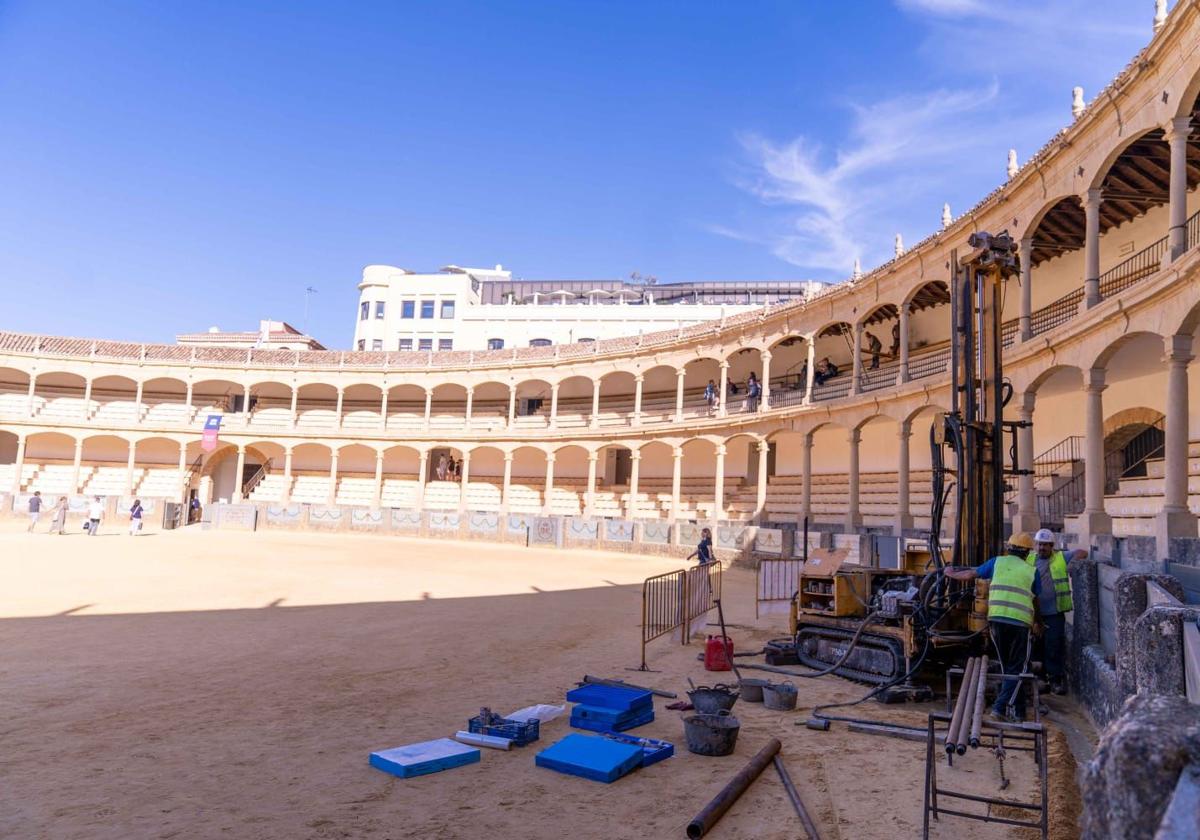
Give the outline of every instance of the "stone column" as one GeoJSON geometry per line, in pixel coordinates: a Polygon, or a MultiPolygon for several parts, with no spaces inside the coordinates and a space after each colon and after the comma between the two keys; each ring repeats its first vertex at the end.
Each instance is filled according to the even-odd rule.
{"type": "Polygon", "coordinates": [[[248,384],[244,386],[243,397],[243,410],[242,412],[248,420],[250,413],[251,390],[252,391],[251,385],[248,384]]]}
{"type": "Polygon", "coordinates": [[[293,454],[291,446],[285,449],[284,472],[284,486],[281,498],[281,505],[289,505],[292,488],[292,472],[293,454]]]}
{"type": "Polygon", "coordinates": [[[1175,260],[1186,251],[1188,244],[1186,240],[1187,204],[1187,141],[1191,131],[1191,117],[1174,118],[1165,133],[1165,138],[1170,147],[1169,214],[1169,243],[1168,248],[1171,261],[1175,260]]]}
{"type": "Polygon", "coordinates": [[[551,385],[551,403],[549,421],[549,426],[552,430],[557,427],[558,401],[560,385],[558,382],[551,385]]]}
{"type": "Polygon", "coordinates": [[[419,463],[418,484],[416,500],[416,511],[420,513],[423,509],[425,490],[428,474],[429,450],[422,450],[419,455],[419,463]]]}
{"type": "Polygon", "coordinates": [[[504,466],[501,507],[502,513],[507,514],[509,510],[513,452],[504,452],[504,466]]]}
{"type": "Polygon", "coordinates": [[[804,436],[802,464],[802,507],[799,519],[799,524],[803,525],[804,519],[812,517],[812,455],[813,433],[809,432],[804,436]]]}
{"type": "Polygon", "coordinates": [[[859,444],[861,440],[861,430],[853,429],[848,433],[849,453],[848,466],[849,488],[846,518],[845,524],[848,531],[853,531],[862,525],[862,520],[859,510],[860,505],[859,470],[859,444]]]}
{"type": "Polygon", "coordinates": [[[130,441],[128,444],[127,469],[124,490],[124,495],[129,496],[133,494],[134,474],[136,455],[136,442],[130,441]]]}
{"type": "Polygon", "coordinates": [[[727,360],[720,363],[720,389],[719,416],[723,417],[727,416],[728,410],[727,404],[728,400],[728,376],[729,364],[727,360]]]}
{"type": "Polygon", "coordinates": [[[510,385],[510,392],[508,412],[508,425],[510,428],[514,425],[516,413],[516,387],[514,383],[513,385],[510,385]]]}
{"type": "Polygon", "coordinates": [[[13,495],[19,494],[21,488],[23,467],[26,448],[26,435],[19,433],[18,438],[16,457],[14,467],[14,474],[10,490],[13,495]]]}
{"type": "Polygon", "coordinates": [[[813,390],[815,379],[815,334],[808,336],[807,346],[806,384],[805,389],[804,403],[809,404],[812,400],[813,390]]]}
{"type": "Polygon", "coordinates": [[[1111,519],[1104,509],[1104,488],[1105,482],[1103,408],[1102,394],[1105,388],[1105,370],[1092,367],[1085,374],[1086,405],[1085,410],[1085,509],[1081,518],[1082,537],[1086,537],[1085,544],[1094,535],[1111,533],[1111,519]]]}
{"type": "Polygon", "coordinates": [[[432,389],[427,389],[425,397],[424,414],[424,430],[429,431],[431,425],[432,403],[432,389]]]}
{"type": "Polygon", "coordinates": [[[1031,322],[1032,304],[1032,258],[1033,242],[1032,237],[1026,237],[1020,241],[1019,253],[1020,261],[1020,281],[1021,285],[1019,307],[1019,340],[1023,342],[1032,339],[1032,326],[1031,322]]]}
{"type": "Polygon", "coordinates": [[[683,452],[681,447],[675,446],[672,451],[673,459],[671,515],[670,520],[674,522],[678,520],[678,513],[681,503],[681,471],[683,452]]]}
{"type": "Polygon", "coordinates": [[[82,420],[85,422],[89,420],[91,415],[91,399],[93,380],[89,377],[85,383],[85,389],[82,407],[82,420]]]}
{"type": "Polygon", "coordinates": [[[768,460],[770,443],[766,440],[758,441],[758,465],[757,484],[756,505],[754,517],[754,521],[759,524],[764,520],[768,486],[768,460]]]}
{"type": "Polygon", "coordinates": [[[910,311],[908,303],[899,308],[899,338],[900,342],[898,350],[899,354],[899,383],[905,383],[910,381],[909,356],[909,327],[910,311]]]}
{"type": "Polygon", "coordinates": [[[81,463],[83,444],[83,440],[78,440],[75,444],[73,463],[73,475],[70,493],[75,494],[80,493],[80,479],[81,463]]]}
{"type": "Polygon", "coordinates": [[[685,388],[684,386],[686,373],[686,369],[679,369],[677,373],[676,405],[675,418],[677,423],[682,423],[684,419],[684,396],[685,388]]]}
{"type": "Polygon", "coordinates": [[[637,450],[631,450],[631,467],[629,489],[629,498],[626,511],[626,518],[631,520],[637,517],[638,509],[638,502],[637,498],[641,453],[637,450]]]}
{"type": "Polygon", "coordinates": [[[333,506],[336,502],[338,479],[338,463],[339,457],[337,449],[331,452],[330,479],[326,503],[333,506]]]}
{"type": "Polygon", "coordinates": [[[595,451],[588,451],[588,469],[587,488],[585,498],[585,507],[584,516],[590,516],[594,515],[595,489],[596,485],[597,463],[600,454],[595,451]]]}
{"type": "MultiPolygon", "coordinates": [[[[386,382],[382,388],[380,418],[380,429],[385,431],[387,426],[388,406],[388,388],[386,382]]],[[[468,395],[471,393],[468,390],[468,395]]]]}
{"type": "Polygon", "coordinates": [[[862,379],[862,357],[861,350],[863,326],[860,322],[854,325],[853,348],[853,378],[851,390],[851,394],[857,394],[861,393],[862,379]]]}
{"type": "Polygon", "coordinates": [[[375,468],[373,502],[373,507],[378,509],[381,505],[384,457],[383,452],[377,452],[375,468]]]}
{"type": "MultiPolygon", "coordinates": [[[[1012,522],[1012,531],[1017,532],[1027,532],[1031,534],[1040,528],[1040,519],[1037,507],[1034,474],[1018,476],[1017,513],[1012,522]]],[[[1018,456],[1018,468],[1033,471],[1035,456],[1033,449],[1033,429],[1031,425],[1017,430],[1018,456]]],[[[1036,397],[1034,393],[1027,392],[1022,394],[1017,404],[1018,421],[1032,423],[1036,397]]]]}
{"type": "Polygon", "coordinates": [[[31,373],[27,397],[27,407],[26,414],[30,417],[34,416],[34,401],[35,395],[36,373],[31,373]]]}
{"type": "Polygon", "coordinates": [[[1167,382],[1164,453],[1165,469],[1163,506],[1156,520],[1157,555],[1160,559],[1169,557],[1170,539],[1174,537],[1197,537],[1197,518],[1190,510],[1188,502],[1189,488],[1189,391],[1188,365],[1193,360],[1191,335],[1175,335],[1165,338],[1165,361],[1167,365],[1167,382]]]}
{"type": "Polygon", "coordinates": [[[180,503],[186,502],[187,490],[187,481],[185,471],[187,466],[186,459],[186,443],[180,441],[179,448],[178,472],[179,492],[177,498],[180,503]]]}
{"type": "Polygon", "coordinates": [[[635,398],[632,425],[636,426],[641,425],[642,419],[642,403],[643,385],[644,379],[643,375],[639,374],[635,376],[635,398]]]}
{"type": "Polygon", "coordinates": [[[1084,289],[1085,307],[1090,308],[1100,302],[1099,282],[1100,268],[1099,249],[1100,227],[1100,207],[1102,199],[1101,189],[1089,189],[1086,194],[1085,209],[1086,236],[1085,243],[1085,268],[1084,289]]]}
{"type": "Polygon", "coordinates": [[[185,422],[190,423],[193,419],[193,414],[194,410],[193,405],[194,396],[193,389],[193,383],[189,380],[186,386],[186,409],[185,422]]]}
{"type": "Polygon", "coordinates": [[[472,421],[473,407],[473,387],[466,387],[466,402],[464,424],[465,430],[470,430],[472,421]]]}
{"type": "Polygon", "coordinates": [[[589,419],[589,428],[594,429],[598,427],[598,422],[601,381],[596,379],[593,383],[592,405],[591,412],[589,419]]]}
{"type": "Polygon", "coordinates": [[[231,502],[236,503],[241,502],[243,498],[242,492],[245,461],[245,448],[244,444],[238,444],[237,457],[235,471],[235,485],[231,494],[231,502]]]}
{"type": "Polygon", "coordinates": [[[897,436],[898,456],[898,500],[897,513],[893,531],[894,535],[899,537],[903,536],[904,532],[913,528],[914,523],[910,508],[910,452],[911,422],[906,421],[898,424],[897,436]]]}
{"type": "Polygon", "coordinates": [[[467,504],[467,489],[469,484],[470,472],[470,450],[462,452],[459,485],[460,498],[458,507],[460,512],[465,512],[467,504]]]}
{"type": "Polygon", "coordinates": [[[290,411],[290,424],[292,429],[295,429],[297,425],[298,411],[298,387],[294,385],[291,390],[290,411]]]}
{"type": "Polygon", "coordinates": [[[761,354],[762,364],[762,377],[761,388],[760,411],[769,408],[770,386],[769,388],[770,366],[772,355],[769,351],[765,351],[761,354]]]}
{"type": "Polygon", "coordinates": [[[724,517],[724,488],[726,445],[720,443],[716,448],[715,486],[713,514],[712,518],[714,522],[720,522],[724,517]]]}
{"type": "Polygon", "coordinates": [[[136,387],[135,412],[135,422],[139,424],[141,423],[142,416],[143,390],[144,384],[142,381],[138,381],[136,387]]]}
{"type": "Polygon", "coordinates": [[[341,428],[343,418],[344,392],[343,388],[339,386],[337,390],[335,417],[335,428],[341,428]]]}

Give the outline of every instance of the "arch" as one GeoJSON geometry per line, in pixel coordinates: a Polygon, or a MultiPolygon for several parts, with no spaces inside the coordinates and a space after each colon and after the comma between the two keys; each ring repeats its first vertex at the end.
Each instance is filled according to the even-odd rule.
{"type": "Polygon", "coordinates": [[[7,415],[17,417],[26,417],[29,412],[29,387],[30,377],[28,373],[20,369],[9,367],[0,367],[0,416],[7,415]]]}
{"type": "Polygon", "coordinates": [[[231,380],[217,379],[200,380],[193,384],[193,393],[192,404],[196,411],[198,417],[210,413],[227,413],[233,409],[233,397],[243,395],[243,389],[241,385],[231,380]]]}
{"type": "Polygon", "coordinates": [[[1143,406],[1121,409],[1107,418],[1104,422],[1104,434],[1106,442],[1114,440],[1115,436],[1123,429],[1143,429],[1161,422],[1166,417],[1161,411],[1143,406]]]}
{"type": "Polygon", "coordinates": [[[557,425],[561,428],[582,428],[588,425],[592,409],[593,389],[593,379],[583,375],[570,375],[558,381],[557,425]]]}
{"type": "Polygon", "coordinates": [[[1042,394],[1044,388],[1046,393],[1057,393],[1070,390],[1080,390],[1083,386],[1083,369],[1075,365],[1067,364],[1055,364],[1037,372],[1035,376],[1021,388],[1017,388],[1014,382],[1014,390],[1021,392],[1033,394],[1042,394]]]}
{"type": "Polygon", "coordinates": [[[378,429],[381,421],[382,400],[383,390],[380,385],[368,383],[355,383],[343,387],[343,402],[342,427],[346,429],[378,429]]]}
{"type": "Polygon", "coordinates": [[[137,439],[133,443],[135,454],[135,463],[140,465],[149,464],[177,468],[182,445],[180,441],[162,436],[150,436],[137,439]]]}
{"type": "Polygon", "coordinates": [[[1108,370],[1115,365],[1116,369],[1109,374],[1114,377],[1127,378],[1127,364],[1121,366],[1120,361],[1131,361],[1127,357],[1133,354],[1144,357],[1145,351],[1149,351],[1149,359],[1140,359],[1140,372],[1151,373],[1162,369],[1161,357],[1163,349],[1163,337],[1155,333],[1147,331],[1133,331],[1122,335],[1105,346],[1096,356],[1088,367],[1108,370]]]}
{"type": "Polygon", "coordinates": [[[1068,194],[1050,201],[1033,217],[1022,238],[1031,240],[1031,250],[1029,256],[1032,269],[1044,262],[1055,259],[1065,253],[1082,249],[1085,243],[1086,221],[1083,203],[1078,195],[1068,194]]]}
{"type": "Polygon", "coordinates": [[[296,387],[296,428],[301,429],[331,429],[337,426],[338,388],[328,383],[307,383],[296,387]]]}
{"type": "Polygon", "coordinates": [[[1182,90],[1177,102],[1174,114],[1175,118],[1190,116],[1194,117],[1200,110],[1200,71],[1197,71],[1182,90]]]}
{"type": "Polygon", "coordinates": [[[71,435],[61,432],[34,432],[27,435],[26,440],[25,463],[48,462],[73,462],[77,438],[71,435]]]}
{"type": "Polygon", "coordinates": [[[1194,335],[1200,327],[1200,304],[1196,304],[1182,316],[1176,327],[1172,330],[1171,334],[1176,335],[1194,335]]]}
{"type": "MultiPolygon", "coordinates": [[[[1123,159],[1127,160],[1135,156],[1149,155],[1151,160],[1157,158],[1165,162],[1169,174],[1169,152],[1166,148],[1162,127],[1151,127],[1138,132],[1133,132],[1123,138],[1108,151],[1102,161],[1096,166],[1096,171],[1088,185],[1089,189],[1113,190],[1129,185],[1121,176],[1121,172],[1114,172],[1119,166],[1123,159]]],[[[1101,229],[1105,231],[1104,216],[1102,212],[1101,221],[1101,229]]],[[[1149,176],[1153,173],[1143,172],[1149,176]]]]}

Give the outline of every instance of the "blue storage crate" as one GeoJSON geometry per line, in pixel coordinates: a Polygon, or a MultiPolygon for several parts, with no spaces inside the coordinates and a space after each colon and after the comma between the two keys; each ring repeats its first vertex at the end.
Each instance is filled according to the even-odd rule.
{"type": "Polygon", "coordinates": [[[594,707],[602,707],[621,712],[639,712],[653,708],[653,694],[643,690],[597,684],[586,684],[568,692],[565,697],[568,701],[594,707]]]}
{"type": "Polygon", "coordinates": [[[599,733],[606,738],[621,743],[636,745],[643,749],[642,767],[647,767],[671,757],[674,753],[674,747],[672,743],[656,739],[637,737],[610,731],[599,733]]]}
{"type": "Polygon", "coordinates": [[[514,746],[523,746],[539,739],[540,733],[539,720],[535,718],[524,722],[510,720],[494,716],[486,725],[478,715],[469,719],[468,726],[468,732],[504,738],[513,742],[514,746]]]}
{"type": "Polygon", "coordinates": [[[609,783],[639,767],[642,761],[642,750],[639,746],[617,742],[609,739],[573,733],[540,752],[535,758],[535,765],[560,772],[602,782],[609,783]]]}
{"type": "Polygon", "coordinates": [[[570,721],[571,726],[581,729],[598,732],[623,731],[641,726],[651,722],[656,718],[652,709],[640,715],[629,718],[625,718],[618,722],[614,723],[578,716],[573,712],[570,721]]]}
{"type": "Polygon", "coordinates": [[[444,738],[431,741],[407,745],[400,747],[372,752],[369,757],[369,762],[372,767],[402,778],[424,775],[480,761],[480,750],[475,747],[461,744],[451,739],[444,738]]]}

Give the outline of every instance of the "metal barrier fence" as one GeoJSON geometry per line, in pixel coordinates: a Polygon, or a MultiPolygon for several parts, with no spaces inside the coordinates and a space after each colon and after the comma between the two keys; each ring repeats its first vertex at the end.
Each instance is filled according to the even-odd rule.
{"type": "Polygon", "coordinates": [[[714,606],[721,593],[721,564],[714,563],[656,575],[644,580],[642,589],[641,652],[640,670],[649,670],[646,663],[646,647],[649,642],[672,633],[677,629],[681,630],[680,642],[685,645],[689,641],[692,623],[707,614],[714,606]]]}
{"type": "Polygon", "coordinates": [[[800,559],[760,559],[756,577],[756,620],[763,613],[772,611],[775,604],[789,604],[799,587],[799,578],[805,562],[800,559]]]}

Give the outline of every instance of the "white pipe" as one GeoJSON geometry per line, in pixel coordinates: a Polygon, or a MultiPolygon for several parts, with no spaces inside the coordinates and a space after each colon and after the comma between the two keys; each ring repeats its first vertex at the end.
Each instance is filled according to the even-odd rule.
{"type": "Polygon", "coordinates": [[[507,750],[511,749],[512,742],[510,739],[465,731],[457,731],[454,738],[461,743],[477,746],[502,750],[507,750]]]}

